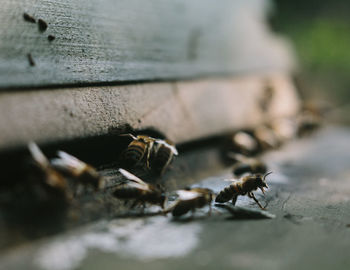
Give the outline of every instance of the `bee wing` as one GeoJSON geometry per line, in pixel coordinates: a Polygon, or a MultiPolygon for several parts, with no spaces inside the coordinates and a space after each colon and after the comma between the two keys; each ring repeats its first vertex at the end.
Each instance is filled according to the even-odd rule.
{"type": "Polygon", "coordinates": [[[165,146],[171,150],[174,155],[178,155],[178,152],[175,146],[168,143],[164,140],[158,139],[156,140],[155,141],[159,144],[161,144],[165,146]]]}
{"type": "Polygon", "coordinates": [[[224,181],[229,182],[235,182],[239,181],[239,179],[233,178],[229,179],[224,179],[224,181]]]}
{"type": "Polygon", "coordinates": [[[33,158],[41,167],[45,168],[49,167],[50,164],[48,160],[41,150],[40,149],[36,143],[32,142],[31,141],[28,145],[28,148],[33,158]]]}
{"type": "Polygon", "coordinates": [[[134,182],[128,181],[130,182],[126,182],[125,185],[127,185],[129,187],[135,188],[143,190],[148,191],[150,190],[148,185],[144,185],[134,182]]]}
{"type": "Polygon", "coordinates": [[[133,135],[129,133],[125,134],[121,134],[118,136],[125,137],[129,137],[133,139],[133,140],[137,140],[137,138],[133,135]]]}
{"type": "Polygon", "coordinates": [[[130,181],[131,181],[140,185],[144,186],[148,188],[148,184],[146,183],[142,180],[133,174],[125,170],[120,168],[118,171],[125,177],[130,181]]]}
{"type": "Polygon", "coordinates": [[[178,194],[180,200],[191,200],[197,198],[199,196],[201,196],[201,194],[197,192],[188,190],[178,190],[177,192],[176,190],[177,196],[178,194]]]}
{"type": "Polygon", "coordinates": [[[87,165],[83,162],[75,157],[67,153],[62,151],[58,151],[58,154],[59,158],[54,159],[51,161],[52,165],[57,167],[61,169],[69,171],[75,174],[78,174],[85,169],[87,165]]]}

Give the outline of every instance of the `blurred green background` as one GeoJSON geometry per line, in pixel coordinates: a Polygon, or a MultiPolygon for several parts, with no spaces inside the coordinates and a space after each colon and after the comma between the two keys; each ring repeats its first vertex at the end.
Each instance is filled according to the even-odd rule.
{"type": "Polygon", "coordinates": [[[293,43],[299,59],[299,67],[296,77],[301,89],[303,95],[308,99],[331,102],[335,107],[337,114],[339,120],[350,124],[350,120],[346,113],[350,111],[350,38],[350,0],[337,0],[333,1],[319,0],[310,0],[306,1],[300,0],[289,1],[285,0],[274,0],[275,9],[271,17],[271,24],[273,29],[280,34],[287,36],[293,43]]]}

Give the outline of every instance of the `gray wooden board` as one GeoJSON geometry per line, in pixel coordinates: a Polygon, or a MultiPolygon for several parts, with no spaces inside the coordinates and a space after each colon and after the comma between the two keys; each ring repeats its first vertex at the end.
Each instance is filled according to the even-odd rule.
{"type": "Polygon", "coordinates": [[[53,85],[97,83],[186,78],[214,74],[225,74],[258,70],[288,70],[292,63],[289,47],[285,41],[271,34],[265,22],[265,17],[269,6],[266,1],[223,0],[219,2],[209,0],[92,0],[2,0],[0,11],[0,88],[5,89],[9,88],[53,85]],[[42,18],[49,24],[46,32],[40,32],[37,25],[23,20],[24,11],[38,19],[42,18]],[[32,56],[36,66],[30,66],[27,57],[29,52],[32,56]],[[57,38],[49,43],[47,35],[53,35],[57,38]]]}
{"type": "Polygon", "coordinates": [[[222,133],[249,126],[253,126],[275,117],[292,116],[298,112],[299,102],[293,83],[287,74],[267,74],[263,76],[251,76],[221,79],[199,80],[171,83],[148,83],[120,86],[113,86],[76,88],[56,89],[36,91],[17,91],[0,93],[0,149],[26,145],[29,141],[33,140],[39,143],[48,143],[57,141],[83,138],[93,136],[105,135],[114,130],[123,130],[127,124],[138,130],[152,128],[164,134],[175,143],[179,143],[222,133]],[[258,105],[265,95],[266,84],[273,86],[274,93],[269,102],[268,111],[263,111],[258,105]]]}

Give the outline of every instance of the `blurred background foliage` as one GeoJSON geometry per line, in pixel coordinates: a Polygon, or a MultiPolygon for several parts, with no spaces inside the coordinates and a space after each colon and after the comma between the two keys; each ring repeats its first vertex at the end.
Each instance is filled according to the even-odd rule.
{"type": "Polygon", "coordinates": [[[335,105],[342,122],[346,122],[350,125],[350,120],[346,113],[350,111],[350,4],[350,0],[344,0],[329,1],[325,0],[307,0],[309,1],[297,0],[292,1],[284,0],[274,0],[274,11],[270,17],[272,28],[277,32],[286,36],[291,40],[294,45],[299,61],[299,66],[296,77],[302,92],[306,99],[310,99],[322,101],[327,101],[335,105]]]}

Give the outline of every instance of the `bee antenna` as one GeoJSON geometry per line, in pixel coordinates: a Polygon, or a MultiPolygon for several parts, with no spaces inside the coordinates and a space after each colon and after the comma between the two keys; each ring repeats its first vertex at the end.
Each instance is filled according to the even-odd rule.
{"type": "Polygon", "coordinates": [[[263,181],[265,181],[266,177],[274,172],[271,171],[267,173],[263,176],[263,181]]]}
{"type": "Polygon", "coordinates": [[[126,133],[128,134],[122,134],[118,135],[121,136],[126,137],[126,136],[130,137],[135,140],[138,138],[136,137],[130,133],[126,133]]]}

